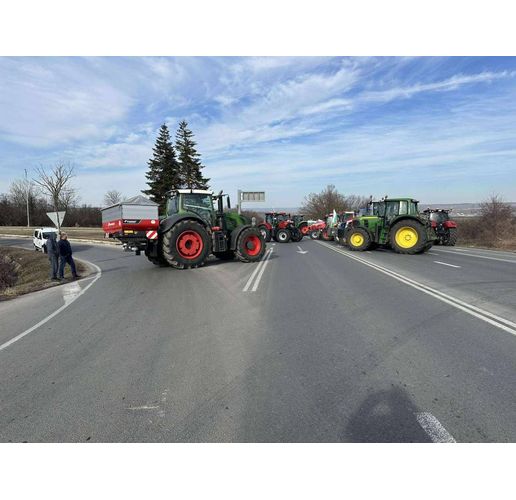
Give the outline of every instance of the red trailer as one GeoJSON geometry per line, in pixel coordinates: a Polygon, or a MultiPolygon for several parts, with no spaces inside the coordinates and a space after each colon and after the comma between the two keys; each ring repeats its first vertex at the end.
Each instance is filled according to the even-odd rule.
{"type": "Polygon", "coordinates": [[[102,214],[102,225],[106,238],[118,238],[127,249],[134,249],[139,254],[140,250],[145,249],[147,239],[156,239],[159,226],[158,205],[150,200],[140,195],[138,195],[101,210],[102,214]]]}

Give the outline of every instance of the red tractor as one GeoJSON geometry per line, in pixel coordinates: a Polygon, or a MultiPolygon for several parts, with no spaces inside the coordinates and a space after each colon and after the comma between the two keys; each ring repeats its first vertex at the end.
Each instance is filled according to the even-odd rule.
{"type": "Polygon", "coordinates": [[[307,234],[308,233],[311,239],[319,239],[321,233],[326,227],[326,222],[322,220],[319,220],[308,226],[307,234]]]}
{"type": "Polygon", "coordinates": [[[268,242],[272,239],[281,243],[286,243],[290,241],[297,242],[301,241],[303,235],[299,229],[295,225],[289,214],[282,212],[265,213],[265,220],[257,226],[261,232],[266,242],[268,242]]]}
{"type": "Polygon", "coordinates": [[[431,224],[435,231],[437,238],[434,243],[446,246],[455,246],[457,239],[457,225],[455,221],[451,220],[449,214],[452,209],[433,209],[427,208],[423,213],[428,214],[431,224]]]}

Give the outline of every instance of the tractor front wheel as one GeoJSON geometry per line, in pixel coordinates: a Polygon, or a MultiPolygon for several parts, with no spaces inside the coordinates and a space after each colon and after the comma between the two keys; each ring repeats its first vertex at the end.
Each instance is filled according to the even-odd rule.
{"type": "Polygon", "coordinates": [[[425,227],[419,222],[415,220],[403,220],[393,225],[390,234],[390,244],[395,252],[403,254],[414,254],[423,252],[428,243],[425,227]]]}
{"type": "Polygon", "coordinates": [[[319,230],[315,230],[310,232],[310,237],[312,240],[316,240],[320,238],[319,237],[320,231],[319,230]]]}
{"type": "Polygon", "coordinates": [[[239,236],[237,241],[235,254],[238,260],[242,262],[255,262],[260,260],[263,256],[266,250],[266,243],[260,230],[254,227],[250,227],[243,230],[239,236]]]}
{"type": "Polygon", "coordinates": [[[205,262],[211,252],[211,243],[210,238],[205,228],[198,222],[191,220],[183,220],[174,225],[171,229],[164,234],[162,244],[163,256],[169,265],[178,269],[192,268],[202,266],[205,262]]]}
{"type": "Polygon", "coordinates": [[[346,235],[345,240],[350,250],[355,251],[364,251],[368,250],[371,244],[371,238],[369,234],[365,229],[359,227],[357,228],[352,228],[348,231],[346,235]]]}
{"type": "Polygon", "coordinates": [[[275,238],[277,242],[282,243],[287,243],[289,242],[291,238],[291,234],[289,230],[285,229],[279,229],[276,233],[276,234],[275,238]]]}
{"type": "Polygon", "coordinates": [[[271,241],[271,231],[265,226],[259,226],[259,229],[266,243],[271,241]]]}
{"type": "Polygon", "coordinates": [[[304,236],[308,235],[309,231],[308,224],[307,222],[303,222],[299,224],[298,228],[303,236],[304,236]]]}
{"type": "Polygon", "coordinates": [[[323,229],[321,233],[321,239],[325,241],[332,241],[333,239],[333,238],[328,231],[328,229],[323,229]]]}

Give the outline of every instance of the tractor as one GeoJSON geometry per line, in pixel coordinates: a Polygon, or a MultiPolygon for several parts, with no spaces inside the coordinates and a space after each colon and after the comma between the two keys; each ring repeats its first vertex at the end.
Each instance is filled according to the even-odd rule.
{"type": "Polygon", "coordinates": [[[336,225],[332,231],[332,235],[335,241],[341,245],[345,245],[346,240],[345,239],[345,234],[347,226],[351,223],[352,219],[357,215],[355,211],[347,211],[342,213],[338,217],[338,221],[336,225]]]}
{"type": "Polygon", "coordinates": [[[436,243],[445,246],[455,246],[457,239],[457,225],[455,221],[451,220],[449,214],[452,209],[432,209],[428,208],[423,212],[428,215],[437,237],[436,243]]]}
{"type": "Polygon", "coordinates": [[[146,239],[145,254],[154,265],[169,266],[179,269],[201,267],[211,254],[222,260],[238,259],[243,262],[256,262],[262,258],[266,249],[266,243],[259,228],[244,223],[244,219],[236,213],[225,213],[223,199],[227,196],[227,209],[231,208],[229,197],[221,192],[215,196],[211,191],[192,189],[179,189],[169,192],[165,216],[159,223],[159,229],[146,239]],[[213,207],[217,202],[217,210],[213,207]]]}
{"type": "Polygon", "coordinates": [[[428,216],[418,212],[418,201],[411,198],[389,198],[385,197],[379,201],[370,201],[368,207],[368,214],[353,218],[345,232],[346,243],[350,250],[357,251],[364,251],[376,245],[389,246],[397,253],[408,254],[413,254],[425,252],[432,246],[436,236],[428,216]]]}
{"type": "Polygon", "coordinates": [[[303,235],[299,229],[295,225],[289,214],[282,212],[271,212],[265,214],[265,221],[257,226],[266,242],[268,242],[272,239],[280,243],[286,243],[290,241],[297,242],[301,241],[303,235]]]}
{"type": "Polygon", "coordinates": [[[292,216],[292,220],[294,224],[299,230],[301,232],[302,236],[304,236],[308,235],[309,231],[308,230],[309,225],[309,221],[305,220],[305,216],[302,214],[296,214],[292,216]]]}

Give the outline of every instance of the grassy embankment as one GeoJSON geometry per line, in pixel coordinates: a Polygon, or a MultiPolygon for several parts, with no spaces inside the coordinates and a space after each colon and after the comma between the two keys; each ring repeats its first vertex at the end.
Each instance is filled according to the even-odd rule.
{"type": "MultiPolygon", "coordinates": [[[[77,239],[98,240],[105,241],[104,233],[102,228],[63,227],[62,229],[68,234],[70,239],[77,239]]],[[[0,226],[0,234],[6,234],[26,236],[32,236],[36,227],[30,228],[20,226],[0,226]]]]}
{"type": "MultiPolygon", "coordinates": [[[[20,295],[70,282],[72,278],[68,264],[65,269],[65,279],[61,282],[49,280],[49,273],[50,269],[49,262],[47,255],[29,250],[11,247],[4,247],[0,246],[0,301],[16,297],[20,295]]],[[[81,276],[85,276],[91,273],[90,267],[75,259],[77,270],[81,276]]]]}

